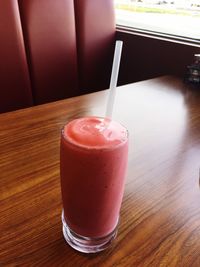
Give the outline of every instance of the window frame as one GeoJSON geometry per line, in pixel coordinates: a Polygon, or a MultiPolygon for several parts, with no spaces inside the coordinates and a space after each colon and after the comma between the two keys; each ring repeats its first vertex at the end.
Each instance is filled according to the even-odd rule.
{"type": "Polygon", "coordinates": [[[175,42],[173,43],[178,43],[186,45],[200,48],[200,40],[191,38],[181,37],[183,36],[178,36],[171,34],[167,34],[149,30],[145,30],[128,26],[116,24],[116,30],[117,30],[131,34],[137,35],[140,36],[152,38],[161,40],[175,42]]]}

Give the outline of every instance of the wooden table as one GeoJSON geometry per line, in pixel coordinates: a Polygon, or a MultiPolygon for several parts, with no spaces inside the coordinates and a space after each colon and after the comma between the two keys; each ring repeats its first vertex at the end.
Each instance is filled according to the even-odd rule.
{"type": "Polygon", "coordinates": [[[180,79],[169,76],[162,77],[124,86],[118,89],[113,117],[122,123],[129,129],[130,139],[129,164],[118,235],[111,248],[96,255],[86,255],[75,251],[66,244],[63,238],[61,228],[61,202],[59,170],[59,149],[60,129],[67,121],[73,118],[88,115],[104,115],[107,91],[91,94],[0,115],[0,236],[0,266],[101,266],[167,266],[178,266],[183,267],[200,266],[200,200],[199,179],[200,157],[200,90],[184,84],[180,79]]]}

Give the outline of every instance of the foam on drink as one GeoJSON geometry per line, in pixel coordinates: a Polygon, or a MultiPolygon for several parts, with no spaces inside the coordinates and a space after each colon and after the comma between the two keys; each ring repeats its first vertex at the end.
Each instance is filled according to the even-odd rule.
{"type": "Polygon", "coordinates": [[[125,128],[119,123],[112,120],[98,117],[85,117],[87,118],[82,118],[74,120],[67,124],[64,128],[64,134],[71,143],[81,146],[91,148],[112,148],[112,147],[122,143],[127,139],[127,132],[125,128]]]}

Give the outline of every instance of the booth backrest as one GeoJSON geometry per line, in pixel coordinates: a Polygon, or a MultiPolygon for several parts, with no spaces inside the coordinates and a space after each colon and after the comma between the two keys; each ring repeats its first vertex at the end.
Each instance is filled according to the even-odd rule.
{"type": "Polygon", "coordinates": [[[18,5],[17,0],[7,0],[5,1],[0,1],[0,112],[4,112],[14,110],[20,108],[26,107],[32,105],[32,96],[27,63],[24,45],[24,43],[21,25],[18,5]]]}
{"type": "Polygon", "coordinates": [[[113,0],[17,0],[8,0],[4,1],[0,1],[0,64],[0,112],[8,111],[23,107],[44,103],[102,89],[108,88],[112,62],[115,36],[115,26],[113,0]]]}
{"type": "Polygon", "coordinates": [[[73,0],[19,0],[20,10],[24,34],[25,44],[30,65],[30,72],[35,103],[38,104],[65,98],[71,96],[78,95],[77,53],[76,44],[75,22],[74,11],[74,5],[73,0]]]}
{"type": "Polygon", "coordinates": [[[113,54],[114,50],[115,32],[116,34],[113,0],[86,0],[82,1],[78,0],[75,0],[75,7],[76,25],[77,33],[78,55],[78,59],[80,83],[80,87],[83,92],[90,92],[95,90],[99,90],[108,88],[111,71],[113,54]]]}

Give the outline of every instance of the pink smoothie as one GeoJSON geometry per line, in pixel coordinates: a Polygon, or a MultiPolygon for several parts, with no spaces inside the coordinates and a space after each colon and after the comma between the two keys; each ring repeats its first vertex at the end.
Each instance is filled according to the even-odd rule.
{"type": "Polygon", "coordinates": [[[61,141],[61,185],[64,213],[66,222],[71,229],[78,234],[90,237],[101,237],[106,235],[113,231],[117,224],[124,190],[124,182],[127,163],[128,149],[128,143],[127,130],[120,124],[114,121],[110,121],[97,117],[86,117],[71,121],[63,129],[61,141]]]}

